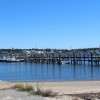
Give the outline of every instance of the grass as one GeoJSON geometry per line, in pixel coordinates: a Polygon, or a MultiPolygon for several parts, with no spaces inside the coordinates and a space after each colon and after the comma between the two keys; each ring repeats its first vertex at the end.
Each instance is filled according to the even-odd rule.
{"type": "Polygon", "coordinates": [[[58,94],[54,92],[53,91],[48,89],[49,90],[43,90],[41,89],[37,86],[36,92],[34,89],[31,85],[17,84],[13,86],[10,88],[15,89],[21,91],[25,91],[33,95],[37,95],[45,97],[54,97],[58,94]]]}
{"type": "Polygon", "coordinates": [[[32,86],[28,85],[21,84],[17,84],[15,85],[10,88],[15,89],[16,89],[20,91],[33,91],[34,89],[32,86]]]}
{"type": "Polygon", "coordinates": [[[54,97],[58,94],[54,92],[53,91],[48,89],[49,90],[43,90],[38,88],[37,90],[32,92],[31,94],[37,95],[45,97],[54,97]]]}

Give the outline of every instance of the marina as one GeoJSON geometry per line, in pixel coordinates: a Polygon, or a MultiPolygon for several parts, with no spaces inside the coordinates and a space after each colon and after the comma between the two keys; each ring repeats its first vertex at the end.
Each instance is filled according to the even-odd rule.
{"type": "Polygon", "coordinates": [[[100,0],[0,0],[0,59],[0,100],[100,100],[100,12],[100,0]]]}
{"type": "Polygon", "coordinates": [[[42,51],[36,50],[23,50],[19,52],[14,52],[14,49],[13,51],[12,49],[13,53],[9,52],[1,52],[0,55],[0,62],[30,62],[41,63],[45,63],[49,64],[50,63],[62,65],[60,64],[70,64],[74,65],[79,64],[85,64],[87,63],[91,65],[91,66],[95,65],[99,66],[100,62],[100,49],[98,48],[96,49],[84,49],[78,50],[72,49],[74,50],[52,50],[52,49],[48,51],[49,50],[40,50],[42,51]]]}
{"type": "Polygon", "coordinates": [[[67,81],[86,80],[100,80],[100,60],[100,56],[99,49],[94,49],[96,50],[83,50],[85,51],[79,50],[61,50],[52,50],[48,52],[46,50],[40,51],[26,50],[18,52],[14,52],[14,49],[12,53],[11,52],[4,52],[4,51],[0,53],[0,80],[7,81],[67,81]]]}

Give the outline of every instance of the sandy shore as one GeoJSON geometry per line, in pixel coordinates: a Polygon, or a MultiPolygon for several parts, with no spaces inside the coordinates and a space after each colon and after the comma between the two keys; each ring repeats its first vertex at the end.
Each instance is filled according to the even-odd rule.
{"type": "MultiPolygon", "coordinates": [[[[0,85],[0,89],[8,87],[13,85],[17,83],[29,84],[33,86],[35,89],[38,85],[38,87],[45,90],[50,89],[52,89],[52,91],[57,92],[59,96],[62,95],[63,95],[63,99],[58,99],[60,98],[56,99],[58,98],[55,99],[53,97],[52,100],[71,100],[73,99],[70,99],[72,98],[68,99],[64,96],[67,94],[74,94],[89,93],[96,93],[100,92],[100,81],[75,81],[71,82],[73,81],[69,82],[10,82],[12,83],[6,82],[2,82],[1,80],[0,85]]],[[[50,99],[48,97],[48,99],[46,98],[45,98],[46,99],[48,100],[50,99]]]]}
{"type": "MultiPolygon", "coordinates": [[[[44,89],[51,89],[56,92],[57,92],[62,95],[63,94],[72,94],[87,93],[93,93],[100,92],[100,81],[72,81],[74,82],[70,81],[72,82],[21,82],[24,84],[29,84],[33,86],[33,87],[37,87],[38,84],[39,88],[44,89]]],[[[12,84],[16,84],[16,82],[14,83],[10,83],[12,84]]]]}

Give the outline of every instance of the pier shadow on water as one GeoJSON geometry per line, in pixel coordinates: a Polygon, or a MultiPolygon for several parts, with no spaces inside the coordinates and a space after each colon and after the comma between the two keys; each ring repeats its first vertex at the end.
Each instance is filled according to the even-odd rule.
{"type": "Polygon", "coordinates": [[[62,65],[54,64],[38,63],[32,63],[32,62],[30,63],[26,62],[28,63],[23,62],[19,63],[6,63],[2,62],[4,63],[0,63],[0,80],[7,81],[68,81],[85,80],[99,80],[100,78],[100,66],[93,66],[86,64],[84,65],[80,64],[73,66],[75,65],[66,64],[62,65]]]}

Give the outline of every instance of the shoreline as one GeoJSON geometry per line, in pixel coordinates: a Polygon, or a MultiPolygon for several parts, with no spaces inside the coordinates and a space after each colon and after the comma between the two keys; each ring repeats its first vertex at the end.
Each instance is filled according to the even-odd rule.
{"type": "MultiPolygon", "coordinates": [[[[94,95],[100,93],[100,82],[99,80],[97,81],[72,81],[68,82],[70,81],[64,82],[10,82],[0,81],[0,89],[8,88],[18,83],[21,83],[25,85],[26,84],[30,85],[34,87],[34,89],[37,89],[37,85],[40,89],[46,90],[50,89],[54,92],[58,93],[58,94],[57,98],[61,98],[59,99],[54,99],[56,98],[52,99],[54,98],[50,99],[52,98],[46,98],[46,100],[74,100],[71,98],[77,97],[79,98],[83,96],[81,95],[86,96],[89,94],[89,95],[93,95],[94,93],[94,95]],[[67,99],[61,99],[62,98],[69,98],[67,99]],[[72,99],[69,99],[70,98],[72,99]]],[[[77,99],[80,100],[82,99],[77,99]]]]}
{"type": "Polygon", "coordinates": [[[27,84],[31,85],[36,88],[38,84],[38,87],[45,90],[50,89],[52,89],[52,91],[57,92],[58,92],[59,95],[66,94],[72,94],[87,93],[95,93],[100,92],[100,81],[72,81],[68,82],[11,82],[12,85],[13,83],[13,85],[17,83],[27,84]]]}
{"type": "Polygon", "coordinates": [[[44,81],[46,80],[40,81],[42,80],[38,81],[22,81],[24,80],[20,81],[21,80],[17,81],[6,81],[0,80],[0,82],[7,82],[11,83],[22,82],[34,82],[32,83],[37,82],[49,82],[47,83],[52,82],[86,82],[91,81],[89,82],[96,81],[100,81],[100,79],[94,80],[95,79],[91,80],[92,79],[88,80],[65,80],[59,81],[61,80],[55,81],[44,81]]]}

